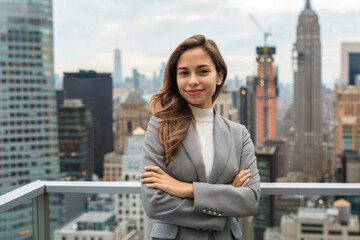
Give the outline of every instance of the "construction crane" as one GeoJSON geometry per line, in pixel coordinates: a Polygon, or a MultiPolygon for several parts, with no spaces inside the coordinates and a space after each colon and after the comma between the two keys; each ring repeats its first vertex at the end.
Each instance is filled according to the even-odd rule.
{"type": "Polygon", "coordinates": [[[251,14],[249,16],[252,20],[263,33],[264,35],[264,46],[267,46],[267,39],[270,35],[271,37],[271,33],[270,31],[266,32],[257,21],[251,14]]]}
{"type": "Polygon", "coordinates": [[[270,31],[266,32],[252,15],[249,15],[252,20],[263,33],[264,35],[264,43],[263,52],[264,56],[263,67],[263,79],[264,85],[263,83],[264,91],[263,97],[264,101],[264,105],[263,114],[264,114],[263,119],[264,119],[263,138],[265,141],[268,137],[268,80],[269,82],[267,65],[268,53],[267,38],[272,35],[270,31]]]}

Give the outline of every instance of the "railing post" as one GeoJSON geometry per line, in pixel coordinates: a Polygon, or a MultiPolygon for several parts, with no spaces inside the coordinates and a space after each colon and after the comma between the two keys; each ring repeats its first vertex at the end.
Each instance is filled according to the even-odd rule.
{"type": "Polygon", "coordinates": [[[36,213],[35,228],[36,240],[49,240],[50,238],[50,226],[49,205],[49,193],[45,192],[35,198],[35,215],[36,213]]]}

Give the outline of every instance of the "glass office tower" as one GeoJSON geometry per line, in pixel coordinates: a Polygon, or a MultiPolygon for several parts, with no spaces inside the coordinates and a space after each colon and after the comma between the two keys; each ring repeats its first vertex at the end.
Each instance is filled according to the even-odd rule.
{"type": "MultiPolygon", "coordinates": [[[[58,139],[56,112],[56,102],[54,86],[53,61],[53,35],[52,0],[0,0],[0,194],[3,194],[35,180],[58,180],[59,174],[58,139]]],[[[33,219],[32,204],[30,202],[0,215],[0,239],[32,239],[33,235],[32,224],[33,219]]],[[[51,214],[52,218],[56,219],[56,214],[51,214]]]]}

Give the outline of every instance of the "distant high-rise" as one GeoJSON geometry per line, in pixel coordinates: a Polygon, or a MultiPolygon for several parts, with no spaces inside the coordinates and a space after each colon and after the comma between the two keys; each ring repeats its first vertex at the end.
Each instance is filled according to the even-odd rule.
{"type": "MultiPolygon", "coordinates": [[[[56,114],[56,102],[54,80],[53,53],[53,33],[52,0],[34,1],[0,0],[0,122],[0,195],[37,180],[58,180],[60,176],[59,170],[58,143],[58,134],[56,114]]],[[[33,239],[33,220],[34,214],[32,210],[33,205],[30,200],[10,211],[0,214],[0,239],[33,239]]]]}
{"type": "Polygon", "coordinates": [[[147,103],[141,97],[139,93],[134,90],[132,90],[125,101],[121,105],[120,109],[120,113],[115,121],[118,123],[115,135],[115,147],[116,151],[121,153],[125,153],[127,148],[127,138],[132,135],[132,132],[138,127],[142,127],[140,128],[146,129],[149,120],[151,116],[150,110],[147,106],[147,103]]]}
{"type": "Polygon", "coordinates": [[[342,91],[338,91],[336,88],[336,121],[335,146],[337,155],[342,155],[344,151],[360,151],[360,90],[354,86],[347,86],[346,90],[342,91]]]}
{"type": "Polygon", "coordinates": [[[256,83],[255,87],[256,97],[256,144],[259,146],[263,146],[264,141],[267,139],[276,139],[276,88],[275,69],[273,63],[273,54],[275,54],[275,47],[269,47],[265,46],[256,48],[258,56],[257,59],[258,65],[256,83]]]}
{"type": "Polygon", "coordinates": [[[136,91],[140,92],[140,75],[138,71],[136,70],[138,69],[133,69],[133,87],[136,91]]]}
{"type": "Polygon", "coordinates": [[[322,135],[323,124],[321,72],[321,55],[320,28],[317,15],[311,7],[309,0],[307,0],[306,5],[299,17],[299,21],[297,27],[297,40],[295,45],[297,54],[297,70],[294,74],[294,110],[295,122],[294,145],[293,160],[289,167],[289,171],[301,172],[305,181],[318,181],[326,170],[328,166],[325,158],[323,142],[323,133],[322,135]]]}
{"type": "Polygon", "coordinates": [[[360,42],[345,42],[341,43],[341,85],[342,89],[345,89],[347,85],[355,85],[359,87],[360,89],[360,42]]]}
{"type": "MultiPolygon", "coordinates": [[[[135,220],[134,224],[130,227],[143,231],[143,239],[148,239],[150,226],[151,222],[144,212],[143,208],[140,194],[118,194],[116,202],[118,203],[116,206],[116,216],[119,221],[126,219],[135,220]]],[[[142,146],[144,141],[145,135],[145,131],[142,127],[138,127],[132,131],[132,135],[127,138],[127,149],[126,153],[122,157],[122,171],[121,175],[122,177],[121,181],[138,182],[140,178],[140,166],[142,155],[142,146]]]]}
{"type": "Polygon", "coordinates": [[[112,79],[109,73],[97,73],[93,71],[81,71],[77,73],[64,73],[64,98],[67,99],[73,98],[77,99],[81,99],[83,104],[91,111],[93,121],[94,131],[94,171],[99,177],[103,177],[103,163],[105,154],[113,151],[113,135],[112,128],[113,120],[112,83],[112,79]]]}
{"type": "Polygon", "coordinates": [[[60,164],[61,172],[67,176],[71,177],[71,180],[77,180],[81,179],[90,180],[94,171],[94,141],[92,121],[91,112],[83,105],[81,100],[77,99],[65,99],[64,103],[58,110],[59,141],[60,159],[60,164]]]}
{"type": "Polygon", "coordinates": [[[249,107],[249,90],[245,87],[241,87],[239,88],[238,99],[238,109],[239,121],[240,123],[248,128],[249,119],[248,114],[249,110],[248,105],[249,107]]]}
{"type": "MultiPolygon", "coordinates": [[[[277,169],[276,170],[277,155],[277,151],[276,147],[255,147],[255,153],[257,160],[260,178],[260,182],[275,182],[276,175],[277,169]]],[[[259,207],[257,213],[254,217],[255,227],[254,225],[255,240],[263,240],[263,233],[267,227],[272,227],[274,223],[274,196],[267,195],[260,198],[259,207]]]]}
{"type": "Polygon", "coordinates": [[[121,59],[121,53],[119,49],[115,49],[114,54],[114,68],[113,83],[113,87],[115,88],[119,86],[122,82],[122,76],[121,59]]]}

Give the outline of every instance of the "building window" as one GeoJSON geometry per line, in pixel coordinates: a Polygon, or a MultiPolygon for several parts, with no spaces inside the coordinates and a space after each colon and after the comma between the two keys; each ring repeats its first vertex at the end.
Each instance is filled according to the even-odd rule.
{"type": "Polygon", "coordinates": [[[129,121],[127,124],[127,127],[128,133],[132,133],[132,122],[129,121]]]}

